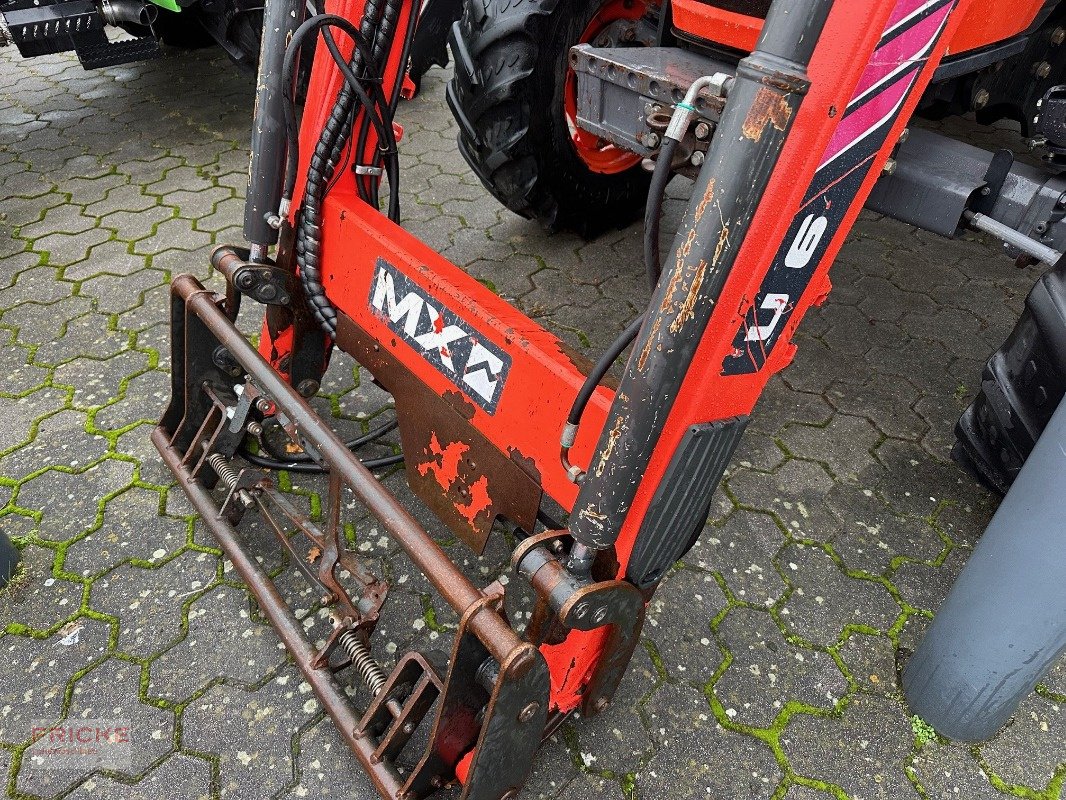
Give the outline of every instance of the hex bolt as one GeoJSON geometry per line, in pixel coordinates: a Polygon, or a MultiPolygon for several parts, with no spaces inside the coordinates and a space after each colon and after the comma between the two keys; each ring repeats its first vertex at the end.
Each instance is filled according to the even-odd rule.
{"type": "Polygon", "coordinates": [[[985,89],[981,89],[974,95],[973,102],[973,109],[978,110],[984,108],[988,103],[990,99],[990,93],[985,89]]]}
{"type": "Polygon", "coordinates": [[[256,402],[256,407],[261,413],[269,415],[274,412],[274,404],[268,399],[264,397],[260,397],[256,402]]]}
{"type": "Polygon", "coordinates": [[[301,381],[296,388],[298,393],[305,398],[313,397],[320,390],[320,383],[312,379],[306,379],[301,381]]]}
{"type": "Polygon", "coordinates": [[[262,426],[257,422],[253,420],[246,425],[246,429],[249,434],[255,437],[259,437],[262,434],[263,430],[262,426]]]}
{"type": "Polygon", "coordinates": [[[600,713],[604,711],[609,705],[609,699],[605,697],[599,697],[593,704],[592,708],[595,713],[600,713]]]}
{"type": "Polygon", "coordinates": [[[901,133],[898,140],[898,143],[901,144],[905,143],[910,137],[910,128],[905,128],[901,133]]]}
{"type": "Polygon", "coordinates": [[[893,159],[888,159],[885,164],[883,168],[883,174],[891,176],[896,172],[897,166],[897,162],[893,159]]]}
{"type": "Polygon", "coordinates": [[[690,161],[691,165],[697,167],[701,167],[705,160],[705,155],[703,151],[698,150],[693,152],[690,161]]]}
{"type": "Polygon", "coordinates": [[[705,140],[711,135],[711,128],[709,124],[705,122],[698,122],[694,129],[694,135],[699,140],[705,140]]]}
{"type": "Polygon", "coordinates": [[[1046,60],[1033,65],[1033,73],[1037,78],[1042,79],[1047,78],[1051,71],[1051,65],[1046,60]]]}
{"type": "Polygon", "coordinates": [[[1062,44],[1066,39],[1066,28],[1058,27],[1052,32],[1050,39],[1053,45],[1058,46],[1062,44]]]}
{"type": "Polygon", "coordinates": [[[517,717],[519,722],[524,723],[531,721],[540,709],[540,704],[537,702],[531,702],[521,710],[517,717]]]}
{"type": "Polygon", "coordinates": [[[654,149],[658,147],[661,140],[659,135],[652,132],[643,134],[641,141],[643,145],[649,149],[654,149]]]}

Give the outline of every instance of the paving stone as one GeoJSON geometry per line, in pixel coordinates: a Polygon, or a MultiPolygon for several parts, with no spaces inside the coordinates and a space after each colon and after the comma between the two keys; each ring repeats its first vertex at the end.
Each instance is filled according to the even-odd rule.
{"type": "Polygon", "coordinates": [[[767,515],[737,509],[720,526],[707,528],[693,549],[685,557],[685,562],[719,573],[736,597],[742,601],[768,606],[781,597],[786,587],[773,562],[773,557],[786,541],[772,518],[767,515]]]}
{"type": "Polygon", "coordinates": [[[728,606],[728,601],[711,573],[682,568],[668,575],[649,605],[645,632],[653,641],[662,660],[662,665],[673,679],[706,683],[722,661],[722,655],[711,631],[711,621],[728,606]],[[690,625],[681,627],[670,624],[680,608],[695,610],[690,625]]]}
{"type": "Polygon", "coordinates": [[[150,360],[145,353],[128,350],[102,361],[89,358],[79,358],[66,362],[55,369],[53,376],[53,385],[70,385],[73,389],[72,405],[76,408],[83,409],[97,408],[116,400],[123,391],[128,380],[134,375],[147,369],[150,360]]]}
{"type": "Polygon", "coordinates": [[[36,351],[35,361],[40,364],[60,364],[78,356],[85,356],[100,359],[106,359],[116,354],[128,345],[128,336],[124,333],[111,328],[106,315],[93,313],[83,315],[68,321],[61,337],[45,343],[36,351]]]}
{"type": "Polygon", "coordinates": [[[794,770],[799,775],[832,784],[843,790],[846,797],[867,800],[902,800],[920,797],[904,773],[904,767],[910,762],[912,738],[910,721],[897,701],[864,695],[854,695],[839,719],[801,714],[794,715],[781,737],[781,744],[794,770]]]}
{"type": "Polygon", "coordinates": [[[1066,740],[1066,709],[1061,704],[1036,695],[1030,695],[1021,705],[1001,734],[991,742],[981,747],[981,754],[996,775],[1009,784],[1023,785],[1039,791],[1044,789],[1054,776],[1056,771],[1066,760],[1063,744],[1066,740]]]}
{"type": "Polygon", "coordinates": [[[848,684],[830,655],[789,645],[769,613],[743,608],[733,608],[717,628],[718,637],[732,657],[732,662],[714,685],[714,692],[732,720],[740,724],[769,728],[780,711],[791,701],[831,711],[845,694],[848,684]]]}
{"type": "Polygon", "coordinates": [[[856,632],[850,634],[840,648],[838,652],[850,675],[862,690],[873,693],[897,695],[895,650],[890,640],[884,636],[876,636],[866,633],[856,632]]]}
{"type": "Polygon", "coordinates": [[[964,797],[976,800],[998,800],[1005,797],[990,784],[988,777],[966,749],[961,746],[944,745],[934,740],[925,745],[914,760],[913,765],[915,779],[931,800],[953,800],[964,797]]]}
{"type": "Polygon", "coordinates": [[[708,797],[751,798],[770,798],[774,793],[782,775],[770,749],[759,740],[721,727],[716,721],[706,699],[700,691],[669,685],[663,687],[648,703],[649,722],[659,744],[659,751],[636,776],[639,796],[651,798],[667,797],[689,800],[708,797]]]}
{"type": "MultiPolygon", "coordinates": [[[[138,701],[139,667],[135,664],[111,658],[95,666],[75,682],[66,719],[70,720],[102,718],[128,721],[131,744],[129,769],[117,773],[133,778],[139,775],[173,749],[174,723],[173,713],[138,701]]],[[[54,797],[82,780],[77,771],[35,768],[35,763],[31,760],[18,774],[17,789],[45,797],[54,797]]]]}
{"type": "Polygon", "coordinates": [[[374,790],[370,780],[341,737],[330,719],[324,718],[300,734],[295,787],[277,796],[287,798],[338,798],[373,797],[374,790]]]}
{"type": "Polygon", "coordinates": [[[84,471],[72,473],[55,470],[49,470],[20,486],[19,503],[23,508],[40,511],[42,515],[38,536],[55,541],[67,540],[93,527],[103,506],[103,498],[129,486],[133,476],[134,464],[116,459],[107,459],[84,471]]]}
{"type": "Polygon", "coordinates": [[[182,635],[185,604],[216,578],[217,558],[208,554],[189,551],[163,564],[150,568],[125,564],[92,583],[89,604],[91,608],[119,619],[117,650],[124,654],[143,658],[160,651],[182,635]]]}
{"type": "Polygon", "coordinates": [[[48,467],[61,467],[74,470],[88,467],[107,453],[107,442],[102,436],[94,436],[86,433],[87,420],[83,413],[66,409],[38,421],[32,441],[0,458],[0,471],[7,477],[17,480],[21,480],[48,467]]]}
{"type": "Polygon", "coordinates": [[[928,520],[897,515],[871,489],[838,482],[827,495],[826,503],[840,521],[840,530],[830,541],[835,552],[841,557],[848,568],[882,575],[900,557],[928,561],[937,559],[946,546],[928,520]]]}
{"type": "Polygon", "coordinates": [[[83,576],[99,574],[128,559],[135,558],[144,561],[159,561],[180,548],[188,538],[186,521],[158,515],[159,493],[141,488],[132,488],[108,501],[100,528],[69,546],[65,553],[64,570],[83,576]]]}
{"type": "Polygon", "coordinates": [[[810,641],[827,646],[836,642],[846,625],[863,625],[887,632],[898,616],[900,609],[884,586],[874,581],[852,579],[845,575],[825,552],[817,548],[800,545],[788,545],[779,556],[781,568],[796,588],[780,611],[780,617],[789,630],[810,641]]]}
{"type": "Polygon", "coordinates": [[[166,758],[161,764],[150,771],[139,782],[132,785],[120,782],[104,775],[92,775],[84,781],[72,792],[65,797],[69,800],[87,800],[100,797],[121,797],[127,800],[156,800],[160,797],[179,797],[188,800],[209,800],[211,796],[211,767],[208,762],[179,753],[175,753],[166,758]]]}
{"type": "Polygon", "coordinates": [[[249,597],[243,590],[221,585],[195,600],[188,609],[188,630],[183,640],[155,659],[151,666],[148,694],[180,703],[209,683],[220,678],[251,688],[283,663],[286,657],[272,628],[251,620],[249,597]],[[228,642],[232,646],[218,647],[219,642],[228,642]]]}
{"type": "MultiPolygon", "coordinates": [[[[22,580],[9,592],[0,597],[0,619],[40,632],[50,631],[59,627],[79,612],[83,592],[81,584],[55,578],[52,570],[55,554],[52,550],[32,545],[25,545],[21,550],[21,561],[24,572],[22,580]]],[[[17,534],[0,520],[0,529],[11,535],[17,534]]]]}
{"type": "Polygon", "coordinates": [[[254,693],[233,686],[217,685],[186,707],[183,716],[183,739],[193,743],[198,752],[217,754],[221,796],[229,798],[257,798],[269,797],[290,785],[294,777],[293,744],[301,729],[318,713],[319,707],[308,685],[301,682],[295,669],[289,667],[254,693]]]}
{"type": "Polygon", "coordinates": [[[59,720],[62,716],[67,690],[72,680],[90,666],[103,659],[107,651],[109,630],[107,623],[81,617],[43,641],[9,633],[0,638],[0,651],[4,657],[5,669],[11,669],[10,675],[19,675],[18,686],[10,682],[0,694],[0,742],[13,745],[29,741],[34,721],[59,720]]]}
{"type": "Polygon", "coordinates": [[[792,537],[829,540],[839,527],[837,519],[825,508],[824,497],[834,484],[832,479],[823,467],[816,463],[795,459],[787,461],[773,475],[745,470],[731,475],[726,482],[742,507],[775,514],[792,537]]]}

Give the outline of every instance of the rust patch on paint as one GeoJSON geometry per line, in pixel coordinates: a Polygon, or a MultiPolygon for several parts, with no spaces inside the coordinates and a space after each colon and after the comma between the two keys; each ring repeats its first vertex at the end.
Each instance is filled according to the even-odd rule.
{"type": "Polygon", "coordinates": [[[759,89],[753,101],[742,127],[742,133],[745,138],[756,142],[760,141],[764,132],[768,126],[772,126],[779,131],[784,131],[792,114],[792,109],[785,98],[778,92],[772,89],[763,87],[759,89]]]}
{"type": "Polygon", "coordinates": [[[606,468],[607,463],[620,436],[624,427],[624,419],[621,417],[617,417],[609,435],[607,444],[597,463],[596,476],[601,477],[606,468]]]}
{"type": "Polygon", "coordinates": [[[657,316],[654,321],[650,332],[638,360],[637,369],[642,372],[651,353],[661,325],[661,317],[657,316]]]}
{"type": "Polygon", "coordinates": [[[694,317],[694,310],[704,278],[708,264],[706,260],[701,260],[692,281],[687,295],[670,327],[671,334],[678,334],[686,323],[694,317]]]}

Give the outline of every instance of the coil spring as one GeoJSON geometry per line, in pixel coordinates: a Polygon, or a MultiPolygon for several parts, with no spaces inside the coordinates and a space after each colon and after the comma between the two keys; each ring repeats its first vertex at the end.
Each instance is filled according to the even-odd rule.
{"type": "Polygon", "coordinates": [[[359,636],[352,629],[339,636],[338,642],[352,660],[352,666],[358,673],[373,695],[377,695],[387,681],[386,674],[373,658],[372,654],[359,636]]]}
{"type": "Polygon", "coordinates": [[[207,462],[216,473],[221,481],[229,488],[233,488],[237,483],[239,478],[238,474],[229,464],[224,456],[219,453],[214,453],[207,458],[207,462]]]}

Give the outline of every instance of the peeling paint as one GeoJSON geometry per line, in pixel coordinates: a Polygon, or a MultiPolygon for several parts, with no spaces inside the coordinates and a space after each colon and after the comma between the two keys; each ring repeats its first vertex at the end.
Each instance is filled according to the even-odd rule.
{"type": "Polygon", "coordinates": [[[756,142],[760,141],[764,132],[768,126],[772,126],[779,131],[784,131],[792,115],[792,109],[785,98],[779,92],[762,86],[757,93],[742,127],[742,133],[743,137],[756,142]]]}
{"type": "Polygon", "coordinates": [[[607,445],[600,456],[596,471],[596,476],[601,477],[606,468],[607,463],[617,442],[621,435],[625,426],[623,417],[617,417],[609,434],[607,445]]]}
{"type": "Polygon", "coordinates": [[[464,454],[470,450],[469,446],[462,442],[454,442],[442,447],[434,431],[431,435],[430,444],[426,454],[431,459],[417,465],[417,470],[422,477],[426,477],[430,472],[434,472],[434,478],[443,491],[447,492],[458,479],[458,470],[460,462],[464,454]]]}
{"type": "MultiPolygon", "coordinates": [[[[694,276],[687,295],[670,327],[670,332],[675,335],[679,333],[687,322],[694,318],[694,311],[696,303],[699,298],[699,291],[702,285],[708,265],[707,260],[701,260],[694,276]]],[[[723,235],[727,230],[723,229],[723,235]]]]}
{"type": "Polygon", "coordinates": [[[492,503],[488,490],[488,478],[483,475],[469,488],[469,502],[465,505],[455,504],[456,511],[477,531],[476,517],[492,507],[492,503]]]}

